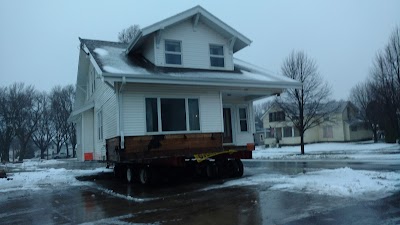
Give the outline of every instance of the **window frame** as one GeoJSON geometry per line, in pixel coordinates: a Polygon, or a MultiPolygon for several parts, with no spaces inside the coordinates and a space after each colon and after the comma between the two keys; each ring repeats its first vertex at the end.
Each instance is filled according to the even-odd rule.
{"type": "Polygon", "coordinates": [[[239,125],[239,131],[242,132],[248,133],[250,129],[249,128],[249,122],[248,117],[249,119],[248,111],[248,107],[241,106],[243,107],[238,107],[238,115],[239,121],[238,119],[239,125]],[[245,117],[244,119],[240,117],[240,110],[243,109],[245,110],[245,117]],[[246,130],[242,130],[241,122],[244,120],[246,123],[246,130]]]}
{"type": "Polygon", "coordinates": [[[102,109],[101,109],[97,111],[97,140],[99,141],[103,141],[104,139],[104,133],[103,118],[103,114],[102,109]]]}
{"type": "Polygon", "coordinates": [[[164,42],[164,52],[165,64],[168,65],[179,66],[183,66],[182,46],[182,41],[180,40],[165,39],[164,42]],[[167,42],[174,42],[179,43],[180,51],[180,52],[171,51],[167,51],[167,42]],[[180,57],[180,64],[168,63],[167,60],[167,54],[174,55],[179,55],[180,57]]]}
{"type": "Polygon", "coordinates": [[[213,68],[225,68],[225,54],[224,45],[222,44],[209,44],[209,51],[210,63],[210,67],[213,68]],[[222,47],[222,55],[216,55],[211,53],[211,47],[222,47]],[[221,59],[222,57],[223,61],[223,66],[218,66],[212,65],[212,58],[216,58],[221,59]]]}
{"type": "Polygon", "coordinates": [[[334,138],[333,131],[333,126],[329,125],[325,126],[323,128],[323,138],[329,139],[329,138],[333,139],[334,138]]]}
{"type": "Polygon", "coordinates": [[[293,128],[288,126],[284,126],[286,127],[283,127],[283,136],[284,138],[293,137],[293,128]],[[287,136],[288,133],[287,132],[290,128],[290,136],[287,136]]]}
{"type": "MultiPolygon", "coordinates": [[[[158,125],[157,123],[158,130],[156,131],[147,131],[147,122],[145,118],[144,122],[145,132],[147,134],[171,134],[192,133],[198,133],[202,131],[201,122],[201,107],[200,98],[198,97],[194,97],[190,96],[186,97],[166,96],[158,97],[160,96],[154,97],[156,96],[145,96],[144,99],[144,104],[146,107],[146,99],[152,99],[152,98],[157,100],[157,110],[158,125]],[[163,131],[162,124],[162,118],[161,99],[184,99],[185,105],[185,119],[186,130],[172,131],[163,131]],[[189,99],[193,99],[197,100],[198,106],[199,111],[198,112],[199,129],[197,130],[191,130],[189,118],[190,117],[189,112],[189,99]]],[[[145,117],[146,115],[146,108],[145,106],[144,111],[145,117]]]]}

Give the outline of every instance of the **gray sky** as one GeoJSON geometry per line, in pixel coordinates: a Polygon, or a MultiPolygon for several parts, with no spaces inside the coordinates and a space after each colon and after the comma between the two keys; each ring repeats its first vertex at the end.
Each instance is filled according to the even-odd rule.
{"type": "Polygon", "coordinates": [[[67,0],[63,1],[49,0],[0,0],[0,85],[8,85],[14,82],[23,82],[34,85],[37,89],[48,91],[55,85],[75,84],[77,71],[79,47],[78,37],[103,40],[116,41],[118,32],[132,24],[138,24],[143,28],[198,4],[252,40],[252,44],[234,56],[265,68],[274,73],[280,73],[281,62],[294,50],[304,50],[308,55],[316,60],[320,73],[332,86],[335,99],[347,99],[351,88],[360,81],[364,81],[368,75],[374,56],[387,42],[390,34],[396,25],[400,26],[400,0],[320,1],[290,1],[286,0],[274,1],[219,1],[211,0],[197,1],[189,0],[181,1],[175,0],[161,1],[133,1],[67,0]]]}

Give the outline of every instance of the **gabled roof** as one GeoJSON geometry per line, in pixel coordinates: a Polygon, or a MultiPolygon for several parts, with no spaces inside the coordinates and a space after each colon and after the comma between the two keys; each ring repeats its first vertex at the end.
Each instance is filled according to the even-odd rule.
{"type": "Polygon", "coordinates": [[[192,8],[168,18],[151,25],[140,30],[138,34],[132,41],[127,48],[126,55],[138,48],[149,35],[153,33],[171,26],[188,19],[193,18],[193,20],[198,22],[199,20],[205,24],[229,39],[232,38],[234,43],[233,48],[233,52],[236,52],[247,46],[251,44],[251,40],[246,37],[222,21],[200,6],[199,5],[192,8]]]}
{"type": "MultiPolygon", "coordinates": [[[[336,114],[339,113],[343,113],[345,109],[349,106],[350,106],[354,107],[350,101],[330,101],[330,102],[323,104],[320,107],[322,111],[331,111],[336,114]]],[[[274,109],[278,109],[279,111],[279,105],[274,102],[270,105],[270,106],[262,116],[261,119],[262,119],[267,115],[269,114],[270,110],[274,109]]],[[[292,111],[298,111],[297,108],[297,104],[293,104],[291,108],[294,110],[292,111]]],[[[305,108],[305,114],[307,114],[307,105],[305,108]]]]}
{"type": "Polygon", "coordinates": [[[99,68],[99,72],[108,83],[121,82],[124,78],[126,82],[145,83],[175,84],[217,86],[226,86],[246,88],[254,87],[257,88],[278,88],[282,89],[291,88],[301,88],[301,83],[283,76],[272,75],[261,68],[238,59],[234,59],[234,71],[205,70],[182,68],[173,68],[157,67],[150,63],[140,54],[134,54],[126,55],[124,52],[126,45],[121,43],[95,40],[80,39],[82,47],[94,59],[95,67],[99,68]]]}

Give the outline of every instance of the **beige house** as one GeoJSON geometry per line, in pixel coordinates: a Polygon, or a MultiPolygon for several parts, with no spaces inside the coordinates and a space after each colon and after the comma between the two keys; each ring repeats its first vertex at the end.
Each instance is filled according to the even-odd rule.
{"type": "MultiPolygon", "coordinates": [[[[330,118],[325,118],[316,126],[307,130],[304,135],[304,143],[329,142],[339,142],[358,141],[372,139],[373,134],[367,125],[357,118],[357,110],[354,105],[347,101],[341,101],[333,103],[338,105],[333,108],[337,108],[330,118]]],[[[264,142],[267,147],[273,147],[277,145],[296,145],[300,144],[300,135],[297,129],[294,127],[292,122],[286,117],[284,112],[275,104],[262,116],[263,126],[265,131],[264,142]]]]}

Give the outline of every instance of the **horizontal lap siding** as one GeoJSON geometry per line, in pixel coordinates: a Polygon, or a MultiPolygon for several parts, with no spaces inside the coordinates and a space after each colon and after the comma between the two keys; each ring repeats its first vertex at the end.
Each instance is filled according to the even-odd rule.
{"type": "Polygon", "coordinates": [[[128,85],[123,94],[123,119],[124,123],[123,128],[125,136],[129,136],[146,135],[145,98],[146,97],[158,97],[183,98],[188,97],[199,98],[201,132],[222,132],[221,104],[219,96],[219,91],[202,88],[194,87],[158,85],[141,85],[140,87],[136,87],[133,85],[128,85]]]}
{"type": "Polygon", "coordinates": [[[96,81],[95,99],[94,126],[94,141],[95,145],[94,158],[96,160],[103,160],[106,154],[105,143],[105,139],[111,138],[117,136],[117,98],[114,90],[98,79],[96,81]],[[102,110],[103,120],[103,140],[98,140],[98,114],[99,110],[102,110]]]}
{"type": "Polygon", "coordinates": [[[214,44],[223,45],[224,49],[225,69],[229,70],[233,70],[233,58],[228,49],[228,40],[204,24],[199,22],[195,31],[193,30],[193,26],[190,20],[188,20],[162,31],[159,47],[155,49],[155,64],[161,66],[165,66],[165,40],[176,40],[181,41],[182,61],[182,66],[186,68],[191,68],[210,69],[210,62],[209,45],[214,44]]]}

